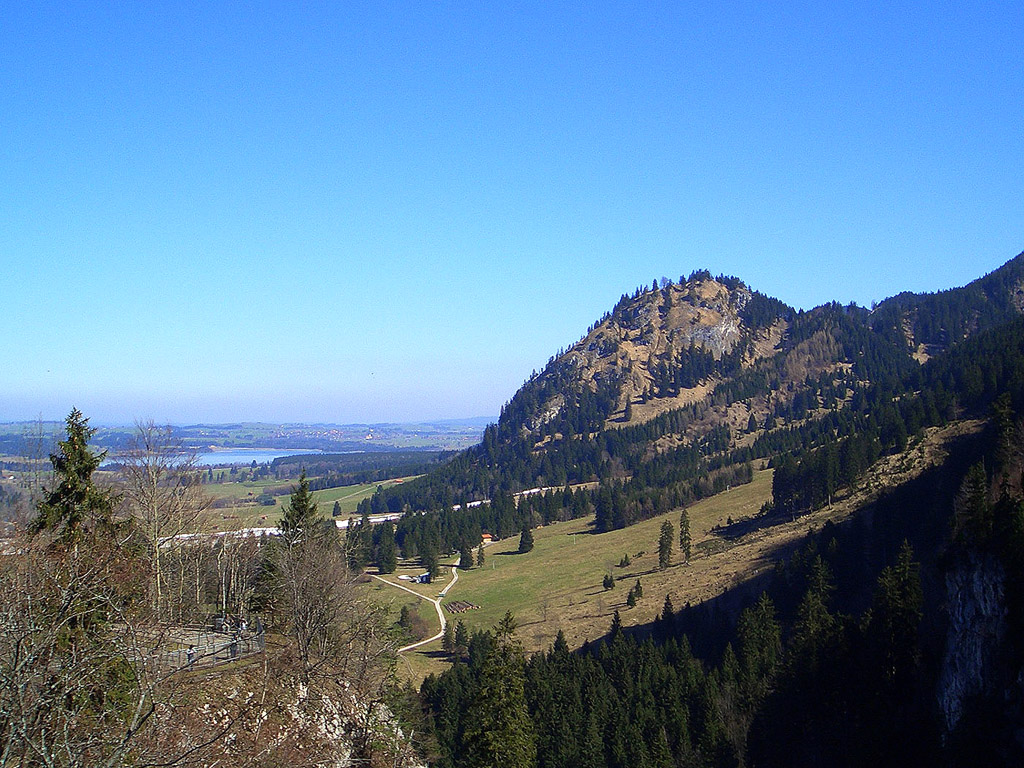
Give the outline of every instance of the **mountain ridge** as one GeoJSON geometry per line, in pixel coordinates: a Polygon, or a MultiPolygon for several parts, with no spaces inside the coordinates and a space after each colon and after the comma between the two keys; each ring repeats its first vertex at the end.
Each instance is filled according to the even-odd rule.
{"type": "Polygon", "coordinates": [[[883,403],[872,422],[885,421],[887,440],[896,447],[902,434],[936,418],[934,402],[921,406],[930,416],[901,414],[892,402],[927,360],[940,356],[980,332],[1021,316],[1024,299],[1024,258],[1023,254],[965,286],[931,294],[900,293],[870,308],[830,302],[803,312],[752,289],[739,279],[699,270],[680,283],[665,281],[623,296],[574,345],[554,356],[540,372],[534,372],[503,408],[497,423],[485,428],[482,442],[458,455],[451,463],[400,489],[388,489],[385,502],[391,510],[444,508],[454,502],[493,498],[497,493],[587,483],[672,476],[697,478],[726,467],[840,440],[856,430],[850,419],[862,418],[866,396],[883,403]]]}

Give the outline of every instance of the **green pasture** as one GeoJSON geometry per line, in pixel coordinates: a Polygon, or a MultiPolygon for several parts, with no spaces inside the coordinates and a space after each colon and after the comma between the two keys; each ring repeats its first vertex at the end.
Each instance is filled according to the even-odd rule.
{"type": "MultiPolygon", "coordinates": [[[[253,481],[209,484],[203,487],[212,499],[231,499],[231,504],[209,510],[215,527],[236,528],[256,525],[263,526],[276,524],[289,500],[289,495],[275,496],[275,505],[265,506],[256,503],[255,498],[270,488],[293,487],[298,483],[289,483],[278,480],[253,481]]],[[[379,486],[388,487],[397,483],[408,481],[411,477],[391,480],[332,488],[314,492],[319,512],[326,517],[331,516],[335,500],[339,503],[342,519],[354,515],[360,501],[371,497],[379,486]]]]}
{"type": "MultiPolygon", "coordinates": [[[[637,578],[664,595],[664,583],[673,579],[674,568],[659,572],[657,550],[661,525],[666,519],[672,523],[676,535],[673,563],[680,566],[682,559],[678,552],[679,509],[627,528],[597,535],[591,532],[593,517],[534,529],[535,548],[527,554],[518,554],[518,537],[511,537],[485,548],[485,566],[464,571],[447,597],[470,602],[481,607],[458,616],[472,629],[493,627],[508,609],[516,615],[527,646],[544,646],[571,622],[584,622],[604,632],[615,609],[623,607],[629,589],[637,578]],[[616,577],[616,588],[606,591],[601,584],[607,572],[616,577]],[[621,569],[618,564],[626,553],[632,558],[629,566],[621,569]]],[[[696,546],[716,524],[725,524],[730,517],[735,521],[756,515],[771,493],[771,471],[756,472],[752,483],[731,489],[688,508],[694,558],[702,556],[696,546]]],[[[648,600],[656,590],[647,590],[648,600]]]]}

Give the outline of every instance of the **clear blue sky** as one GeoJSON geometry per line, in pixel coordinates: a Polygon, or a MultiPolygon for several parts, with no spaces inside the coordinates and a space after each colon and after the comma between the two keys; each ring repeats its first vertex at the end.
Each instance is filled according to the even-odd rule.
{"type": "Polygon", "coordinates": [[[0,23],[0,420],[63,417],[74,404],[99,423],[231,421],[394,421],[495,414],[528,375],[636,286],[704,268],[741,277],[753,287],[804,309],[833,299],[867,304],[903,290],[929,291],[968,283],[1024,250],[1024,4],[1008,3],[558,3],[344,3],[10,3],[0,23]]]}

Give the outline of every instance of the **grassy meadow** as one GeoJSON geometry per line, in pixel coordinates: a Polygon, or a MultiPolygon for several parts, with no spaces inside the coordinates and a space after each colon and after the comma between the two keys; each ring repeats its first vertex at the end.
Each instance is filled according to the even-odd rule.
{"type": "MultiPolygon", "coordinates": [[[[460,599],[480,607],[457,615],[445,613],[450,621],[463,620],[469,629],[489,629],[510,609],[517,617],[520,638],[529,652],[548,648],[560,629],[564,632],[572,648],[606,633],[615,610],[619,610],[625,626],[652,621],[661,610],[667,593],[677,607],[714,596],[744,576],[768,566],[755,553],[734,559],[722,555],[727,545],[709,531],[715,526],[755,516],[771,495],[771,471],[759,471],[751,484],[739,486],[688,508],[693,545],[691,562],[685,565],[678,551],[679,509],[621,530],[598,534],[591,533],[592,517],[535,528],[533,551],[518,555],[518,537],[509,537],[485,548],[485,566],[460,572],[460,578],[442,603],[460,599]],[[671,521],[676,536],[671,567],[658,571],[658,539],[663,521],[671,521]],[[639,577],[645,594],[635,609],[626,607],[627,593],[639,577]],[[601,580],[609,572],[617,579],[614,589],[604,591],[601,580]],[[632,559],[628,567],[617,566],[625,553],[632,559]]],[[[416,680],[431,671],[438,672],[446,668],[439,641],[407,654],[399,669],[414,670],[416,680]]],[[[447,572],[439,581],[427,586],[395,581],[434,598],[450,577],[447,572]]],[[[414,563],[403,564],[390,580],[402,573],[419,574],[423,569],[414,563]]],[[[398,596],[413,597],[394,588],[398,596]]],[[[390,588],[376,581],[384,592],[390,588]]]]}
{"type": "MultiPolygon", "coordinates": [[[[271,488],[290,487],[297,484],[270,479],[256,481],[213,483],[204,486],[205,492],[214,500],[228,500],[229,504],[210,509],[209,516],[214,530],[228,530],[246,527],[268,527],[276,525],[290,496],[284,495],[275,497],[276,503],[271,506],[264,506],[256,503],[255,498],[271,488]]],[[[401,478],[378,482],[332,488],[314,492],[314,497],[318,504],[319,512],[326,517],[331,516],[335,501],[339,503],[342,519],[354,515],[359,502],[372,496],[378,486],[388,487],[394,484],[407,481],[412,478],[401,478]]]]}

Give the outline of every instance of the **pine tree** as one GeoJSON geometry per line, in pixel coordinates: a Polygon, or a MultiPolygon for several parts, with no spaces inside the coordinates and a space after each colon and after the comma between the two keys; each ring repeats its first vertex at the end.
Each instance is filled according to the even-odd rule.
{"type": "Polygon", "coordinates": [[[301,474],[298,487],[293,489],[289,503],[284,509],[282,517],[278,525],[285,543],[290,546],[296,543],[306,535],[314,535],[324,520],[317,514],[317,504],[312,495],[304,469],[301,474]]]}
{"type": "Polygon", "coordinates": [[[397,566],[397,548],[394,535],[394,529],[393,524],[389,521],[385,521],[379,525],[379,542],[377,548],[377,561],[378,569],[381,574],[393,573],[397,566]]]}
{"type": "Polygon", "coordinates": [[[460,657],[465,655],[468,650],[469,642],[469,635],[468,630],[464,622],[460,619],[456,624],[454,635],[454,651],[460,657]]]}
{"type": "Polygon", "coordinates": [[[534,768],[537,760],[536,739],[533,722],[528,711],[524,686],[524,661],[522,649],[515,637],[516,621],[509,611],[494,629],[495,638],[494,645],[484,662],[480,674],[480,687],[469,710],[474,715],[466,730],[464,742],[467,767],[472,768],[534,768]]]}
{"type": "Polygon", "coordinates": [[[670,522],[666,520],[662,523],[658,546],[659,558],[659,569],[666,569],[671,563],[672,547],[674,536],[673,528],[670,522]]]}
{"type": "Polygon", "coordinates": [[[618,609],[616,609],[613,614],[613,618],[608,635],[608,644],[610,645],[614,643],[616,639],[621,638],[623,632],[621,618],[618,609]]]}
{"type": "Polygon", "coordinates": [[[762,592],[758,602],[741,613],[737,623],[737,635],[740,667],[740,681],[741,705],[751,713],[758,707],[770,689],[781,655],[781,630],[775,615],[775,606],[766,593],[762,592]]]}
{"type": "Polygon", "coordinates": [[[797,620],[794,626],[790,647],[791,659],[812,675],[818,670],[822,654],[833,640],[838,627],[838,619],[830,613],[828,606],[833,589],[832,576],[828,567],[818,554],[812,563],[808,581],[808,588],[797,610],[797,620]]]}
{"type": "Polygon", "coordinates": [[[468,544],[464,544],[460,551],[459,568],[465,570],[472,568],[474,564],[474,560],[472,550],[468,544]]]}
{"type": "Polygon", "coordinates": [[[428,583],[433,581],[437,576],[440,568],[438,552],[434,549],[429,547],[425,547],[420,556],[421,562],[423,566],[426,570],[428,575],[428,583]]]}
{"type": "Polygon", "coordinates": [[[922,617],[923,598],[918,563],[914,560],[913,551],[908,542],[904,541],[895,566],[885,567],[879,577],[866,631],[867,638],[881,676],[887,685],[904,689],[909,688],[920,659],[919,627],[922,617]]]}
{"type": "Polygon", "coordinates": [[[532,550],[534,545],[534,541],[532,533],[529,527],[524,527],[521,534],[518,551],[520,553],[526,553],[532,550]]]}
{"type": "Polygon", "coordinates": [[[691,542],[690,523],[688,513],[685,509],[681,513],[680,517],[679,546],[685,562],[689,561],[691,554],[691,542]]]}
{"type": "Polygon", "coordinates": [[[479,567],[483,567],[485,560],[484,546],[482,541],[478,546],[476,553],[476,565],[479,567]]]}
{"type": "Polygon", "coordinates": [[[666,594],[662,612],[660,616],[662,622],[669,622],[673,620],[674,616],[674,608],[669,594],[666,594]]]}
{"type": "Polygon", "coordinates": [[[37,515],[33,523],[34,531],[54,530],[67,540],[77,540],[84,524],[93,523],[103,526],[111,526],[115,499],[112,493],[97,487],[92,476],[105,457],[105,453],[93,454],[87,444],[96,431],[88,427],[88,419],[74,407],[66,420],[66,439],[58,443],[58,453],[50,456],[56,482],[37,506],[37,515]]]}
{"type": "Polygon", "coordinates": [[[450,655],[455,651],[455,640],[453,623],[449,621],[446,623],[442,640],[442,648],[444,652],[450,655]]]}
{"type": "Polygon", "coordinates": [[[346,531],[345,546],[349,568],[356,573],[360,573],[369,565],[373,558],[372,545],[372,526],[367,515],[364,515],[358,523],[353,524],[353,520],[349,519],[349,525],[346,531]]]}

